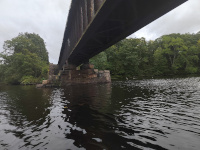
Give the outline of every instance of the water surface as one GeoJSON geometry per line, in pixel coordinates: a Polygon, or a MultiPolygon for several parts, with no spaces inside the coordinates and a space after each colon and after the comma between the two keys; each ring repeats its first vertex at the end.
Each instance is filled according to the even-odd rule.
{"type": "Polygon", "coordinates": [[[46,149],[51,150],[56,149],[60,150],[73,149],[89,149],[93,150],[104,149],[112,150],[123,149],[152,149],[189,150],[199,150],[200,146],[200,77],[192,78],[160,79],[153,79],[126,81],[116,81],[111,84],[69,86],[65,88],[53,88],[37,89],[32,86],[0,86],[0,149],[5,150],[14,150],[18,149],[23,150],[28,149],[41,150],[46,149]]]}

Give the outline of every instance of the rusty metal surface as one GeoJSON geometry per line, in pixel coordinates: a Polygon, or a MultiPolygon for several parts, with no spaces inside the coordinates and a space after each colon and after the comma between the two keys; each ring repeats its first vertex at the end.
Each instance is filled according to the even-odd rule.
{"type": "Polygon", "coordinates": [[[88,26],[92,21],[94,17],[102,5],[105,1],[106,0],[72,0],[70,9],[68,19],[65,30],[64,34],[63,43],[61,49],[59,60],[58,64],[61,65],[65,64],[65,62],[69,57],[71,53],[74,49],[77,44],[81,38],[81,37],[88,27],[88,26]]]}
{"type": "Polygon", "coordinates": [[[58,65],[59,63],[60,69],[65,63],[67,59],[70,64],[79,65],[81,64],[102,51],[136,31],[168,12],[183,3],[188,0],[166,0],[164,1],[158,0],[98,0],[72,0],[71,6],[65,31],[61,50],[58,65]]]}

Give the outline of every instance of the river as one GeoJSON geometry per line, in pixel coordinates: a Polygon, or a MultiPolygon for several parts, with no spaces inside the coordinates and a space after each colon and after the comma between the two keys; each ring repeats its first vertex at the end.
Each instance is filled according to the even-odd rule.
{"type": "Polygon", "coordinates": [[[129,81],[114,81],[110,84],[87,85],[71,86],[64,88],[49,88],[37,89],[33,86],[0,86],[0,150],[25,150],[30,149],[37,150],[60,150],[75,149],[85,150],[83,149],[94,150],[103,149],[107,150],[130,149],[146,149],[150,150],[157,149],[162,150],[166,149],[173,150],[200,150],[200,77],[191,77],[189,78],[159,79],[131,80],[129,81]]]}

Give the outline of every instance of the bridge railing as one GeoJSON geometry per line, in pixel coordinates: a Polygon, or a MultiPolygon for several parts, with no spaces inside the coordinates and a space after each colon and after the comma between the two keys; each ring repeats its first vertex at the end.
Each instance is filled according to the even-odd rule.
{"type": "Polygon", "coordinates": [[[68,20],[66,25],[65,32],[61,49],[59,60],[58,64],[60,65],[58,66],[62,66],[66,63],[65,62],[73,51],[76,46],[84,33],[94,18],[96,14],[103,4],[105,0],[72,0],[71,5],[70,12],[69,10],[68,20]],[[65,50],[63,49],[67,49],[67,51],[65,50]]]}

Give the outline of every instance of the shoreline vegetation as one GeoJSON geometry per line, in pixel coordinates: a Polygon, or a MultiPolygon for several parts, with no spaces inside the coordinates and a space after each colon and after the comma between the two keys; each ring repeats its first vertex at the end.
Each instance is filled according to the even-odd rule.
{"type": "MultiPolygon", "coordinates": [[[[146,41],[145,38],[135,38],[125,39],[112,46],[94,57],[89,62],[94,65],[96,69],[103,70],[110,70],[112,80],[132,80],[136,79],[167,78],[195,76],[200,76],[200,32],[194,34],[187,33],[185,34],[176,34],[164,35],[153,41],[146,41]]],[[[48,79],[49,67],[49,62],[48,53],[46,49],[44,41],[38,34],[32,33],[20,33],[18,36],[10,40],[5,41],[3,46],[4,50],[0,55],[0,85],[5,84],[11,84],[34,85],[48,79]]]]}
{"type": "Polygon", "coordinates": [[[5,41],[3,47],[4,51],[0,54],[0,83],[17,85],[20,84],[26,85],[29,84],[36,84],[40,82],[48,77],[49,62],[48,53],[46,49],[44,41],[38,34],[32,33],[18,33],[20,34],[16,37],[9,40],[5,41]]]}
{"type": "Polygon", "coordinates": [[[90,63],[94,64],[96,69],[105,70],[110,70],[112,78],[126,78],[130,79],[134,78],[151,77],[174,76],[191,75],[200,75],[200,32],[194,34],[187,33],[185,34],[176,34],[164,35],[157,39],[153,41],[146,41],[145,38],[137,38],[125,39],[112,46],[105,51],[97,55],[90,60],[90,63]]]}

